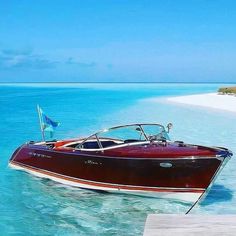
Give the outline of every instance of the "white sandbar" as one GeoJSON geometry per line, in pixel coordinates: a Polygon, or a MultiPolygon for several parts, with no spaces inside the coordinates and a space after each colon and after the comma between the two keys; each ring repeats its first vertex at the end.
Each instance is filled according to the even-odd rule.
{"type": "Polygon", "coordinates": [[[192,95],[173,97],[167,98],[167,101],[177,103],[183,104],[190,105],[205,107],[233,112],[235,112],[236,114],[236,96],[234,95],[220,95],[216,93],[209,93],[205,94],[192,95]]]}

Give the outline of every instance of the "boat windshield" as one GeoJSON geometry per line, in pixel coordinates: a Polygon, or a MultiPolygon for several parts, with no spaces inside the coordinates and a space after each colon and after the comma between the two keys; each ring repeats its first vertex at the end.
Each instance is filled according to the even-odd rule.
{"type": "Polygon", "coordinates": [[[168,135],[165,129],[162,125],[156,124],[137,124],[133,125],[119,126],[108,129],[103,130],[89,137],[82,142],[79,146],[79,148],[86,149],[94,149],[112,147],[119,145],[132,143],[139,142],[144,142],[148,141],[152,142],[157,141],[163,141],[170,140],[168,135]]]}

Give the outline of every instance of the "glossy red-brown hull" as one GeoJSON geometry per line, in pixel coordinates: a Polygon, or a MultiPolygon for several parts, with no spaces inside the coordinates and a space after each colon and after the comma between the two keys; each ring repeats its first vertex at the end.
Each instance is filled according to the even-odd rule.
{"type": "Polygon", "coordinates": [[[217,158],[212,152],[210,156],[196,156],[183,156],[179,157],[172,155],[172,157],[165,156],[156,158],[148,153],[148,158],[141,155],[134,157],[128,153],[126,157],[123,155],[117,156],[113,150],[113,157],[111,154],[112,151],[92,153],[87,152],[64,150],[57,150],[44,146],[27,144],[18,149],[13,155],[10,161],[10,164],[29,170],[44,174],[50,176],[72,181],[79,183],[84,183],[87,185],[109,188],[147,191],[164,191],[204,192],[208,187],[219,170],[225,158],[217,158]]]}

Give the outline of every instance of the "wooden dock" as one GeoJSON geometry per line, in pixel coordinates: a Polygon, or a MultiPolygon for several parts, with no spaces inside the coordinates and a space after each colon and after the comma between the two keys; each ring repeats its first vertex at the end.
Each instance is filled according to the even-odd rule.
{"type": "Polygon", "coordinates": [[[146,222],[143,236],[189,236],[193,235],[204,236],[236,236],[236,215],[185,215],[159,214],[161,215],[156,214],[148,215],[146,222]]]}

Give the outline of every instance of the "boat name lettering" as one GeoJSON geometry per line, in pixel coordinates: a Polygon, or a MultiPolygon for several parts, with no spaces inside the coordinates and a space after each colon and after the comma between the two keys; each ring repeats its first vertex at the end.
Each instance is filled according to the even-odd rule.
{"type": "Polygon", "coordinates": [[[29,152],[29,155],[35,157],[47,158],[51,158],[51,156],[46,155],[38,153],[33,152],[29,152]]]}
{"type": "Polygon", "coordinates": [[[87,160],[86,162],[85,160],[85,164],[99,165],[103,165],[102,164],[101,162],[96,162],[91,160],[87,160]]]}

